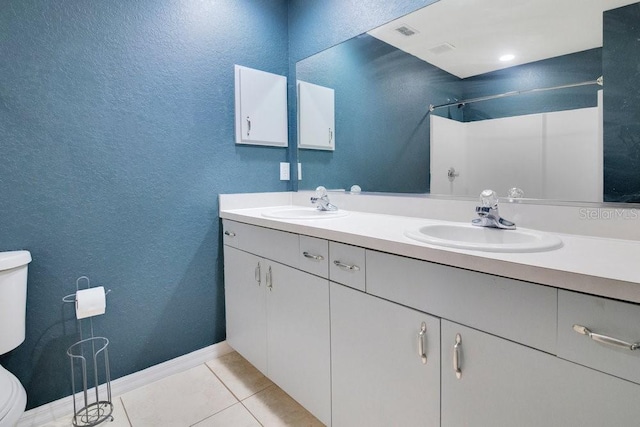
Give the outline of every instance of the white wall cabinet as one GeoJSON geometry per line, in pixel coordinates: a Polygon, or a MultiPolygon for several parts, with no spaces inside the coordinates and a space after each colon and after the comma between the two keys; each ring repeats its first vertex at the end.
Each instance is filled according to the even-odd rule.
{"type": "Polygon", "coordinates": [[[288,143],[287,108],[287,77],[236,65],[235,66],[235,106],[236,144],[247,144],[286,147],[288,143]]]}
{"type": "Polygon", "coordinates": [[[411,309],[366,294],[339,284],[331,283],[331,316],[332,406],[333,426],[440,426],[440,328],[439,319],[411,309]]]}
{"type": "Polygon", "coordinates": [[[476,426],[511,427],[536,427],[543,426],[590,427],[634,425],[638,423],[640,395],[639,388],[634,384],[561,359],[552,355],[451,322],[442,319],[442,427],[476,426]],[[458,334],[461,338],[457,349],[453,348],[458,334]],[[459,379],[453,367],[457,365],[460,371],[459,379]],[[458,363],[454,363],[454,355],[458,352],[458,363]]]}
{"type": "Polygon", "coordinates": [[[335,94],[333,89],[301,81],[298,81],[298,147],[306,149],[327,150],[331,151],[335,150],[335,94]]]}

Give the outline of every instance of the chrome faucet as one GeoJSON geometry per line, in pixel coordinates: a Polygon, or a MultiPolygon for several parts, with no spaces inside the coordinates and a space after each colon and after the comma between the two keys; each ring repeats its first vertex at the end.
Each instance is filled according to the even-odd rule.
{"type": "Polygon", "coordinates": [[[316,188],[316,192],[315,196],[310,199],[312,204],[317,204],[317,209],[320,211],[337,211],[338,207],[330,203],[327,193],[326,187],[320,186],[316,188]]]}
{"type": "Polygon", "coordinates": [[[480,196],[481,205],[476,207],[476,212],[480,218],[473,219],[471,224],[478,226],[511,230],[516,229],[516,224],[501,217],[498,210],[498,198],[496,194],[493,190],[483,190],[480,196]]]}

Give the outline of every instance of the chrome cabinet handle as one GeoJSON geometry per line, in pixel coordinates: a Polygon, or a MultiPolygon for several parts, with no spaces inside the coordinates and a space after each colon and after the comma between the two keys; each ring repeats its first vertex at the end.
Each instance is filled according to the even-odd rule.
{"type": "Polygon", "coordinates": [[[250,135],[251,127],[251,121],[249,116],[248,115],[246,119],[247,123],[247,137],[251,136],[250,135]]]}
{"type": "Polygon", "coordinates": [[[324,260],[324,257],[321,255],[317,255],[309,254],[311,253],[305,251],[303,254],[304,257],[318,261],[320,261],[324,260]]]}
{"type": "Polygon", "coordinates": [[[425,350],[425,346],[426,328],[426,323],[422,322],[420,331],[418,334],[418,354],[421,359],[423,364],[427,364],[427,358],[425,350]]]}
{"type": "Polygon", "coordinates": [[[224,232],[225,235],[231,237],[235,237],[236,235],[236,233],[227,230],[227,231],[224,232]]]}
{"type": "Polygon", "coordinates": [[[333,140],[333,132],[331,128],[329,128],[329,142],[330,144],[333,140]]]}
{"type": "Polygon", "coordinates": [[[267,288],[270,290],[268,291],[272,291],[273,287],[272,278],[272,269],[270,265],[266,276],[266,280],[267,288]]]}
{"type": "Polygon", "coordinates": [[[334,260],[334,264],[339,267],[346,270],[353,271],[359,271],[360,269],[361,268],[356,265],[349,265],[345,264],[338,260],[334,260]]]}
{"type": "Polygon", "coordinates": [[[456,333],[455,343],[453,349],[453,368],[456,376],[459,380],[462,376],[462,372],[460,366],[460,359],[461,339],[461,335],[456,333]]]}
{"type": "Polygon", "coordinates": [[[259,261],[254,271],[254,275],[255,279],[258,283],[259,286],[261,286],[261,265],[259,261]]]}
{"type": "Polygon", "coordinates": [[[593,340],[604,344],[618,348],[626,349],[632,351],[640,349],[640,342],[631,343],[616,338],[594,333],[584,326],[573,324],[573,330],[583,335],[587,336],[593,340]]]}

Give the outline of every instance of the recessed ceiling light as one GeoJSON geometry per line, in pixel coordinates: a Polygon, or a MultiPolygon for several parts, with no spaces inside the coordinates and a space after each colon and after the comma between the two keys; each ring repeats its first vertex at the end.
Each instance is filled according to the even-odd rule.
{"type": "Polygon", "coordinates": [[[499,59],[500,61],[505,62],[513,60],[515,57],[515,55],[511,54],[506,54],[499,57],[499,59]]]}

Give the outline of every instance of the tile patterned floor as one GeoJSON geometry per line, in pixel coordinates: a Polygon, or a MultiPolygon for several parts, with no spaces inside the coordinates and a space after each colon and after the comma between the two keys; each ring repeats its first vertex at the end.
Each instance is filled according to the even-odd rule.
{"type": "MultiPolygon", "coordinates": [[[[309,427],[324,426],[318,420],[257,370],[236,352],[233,352],[181,373],[176,374],[114,398],[114,422],[102,424],[106,427],[269,427],[292,426],[309,427]]],[[[40,427],[61,427],[71,426],[71,415],[40,427]]]]}

